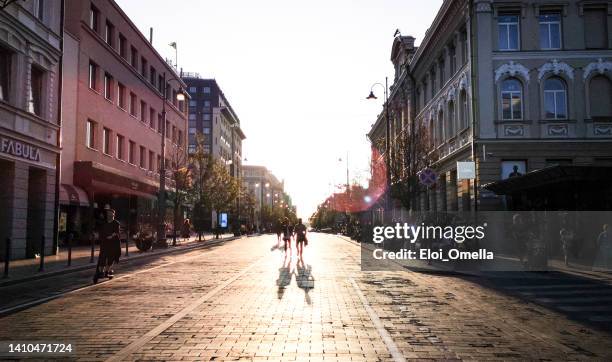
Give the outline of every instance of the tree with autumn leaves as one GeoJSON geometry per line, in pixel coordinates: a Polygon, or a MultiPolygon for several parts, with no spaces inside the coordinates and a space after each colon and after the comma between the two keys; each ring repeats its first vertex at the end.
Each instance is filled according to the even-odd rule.
{"type": "Polygon", "coordinates": [[[250,219],[254,213],[255,199],[245,187],[239,184],[239,180],[230,175],[225,165],[221,161],[216,159],[204,148],[203,135],[199,134],[196,139],[195,151],[190,155],[190,171],[193,182],[189,196],[193,205],[193,223],[195,231],[201,236],[202,232],[206,230],[209,219],[206,215],[210,215],[214,211],[218,213],[223,212],[229,212],[233,217],[235,227],[240,227],[242,221],[250,219]]]}

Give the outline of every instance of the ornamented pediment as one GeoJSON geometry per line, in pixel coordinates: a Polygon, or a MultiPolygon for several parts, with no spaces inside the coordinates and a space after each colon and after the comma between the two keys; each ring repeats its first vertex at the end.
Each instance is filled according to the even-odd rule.
{"type": "Polygon", "coordinates": [[[502,77],[507,76],[513,77],[520,76],[525,82],[529,82],[529,71],[526,67],[519,63],[513,62],[515,61],[510,61],[510,62],[502,65],[495,70],[495,81],[498,82],[502,77]]]}
{"type": "Polygon", "coordinates": [[[574,80],[574,70],[571,66],[566,63],[560,62],[556,59],[551,60],[553,61],[543,64],[539,69],[538,76],[538,80],[541,81],[547,73],[551,72],[555,75],[559,75],[560,73],[564,73],[569,79],[574,80]]]}
{"type": "Polygon", "coordinates": [[[584,70],[583,77],[584,80],[588,79],[590,75],[594,72],[596,72],[601,75],[602,75],[607,72],[611,72],[612,70],[612,62],[608,61],[605,61],[601,58],[599,58],[597,62],[594,62],[587,65],[584,70]]]}

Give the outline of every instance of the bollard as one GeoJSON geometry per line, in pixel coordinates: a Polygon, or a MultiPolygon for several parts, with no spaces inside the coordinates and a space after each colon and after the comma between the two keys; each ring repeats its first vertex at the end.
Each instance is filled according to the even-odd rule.
{"type": "Polygon", "coordinates": [[[128,251],[129,245],[129,235],[126,236],[125,249],[125,256],[127,257],[129,254],[129,249],[128,251]]]}
{"type": "Polygon", "coordinates": [[[5,241],[5,250],[4,269],[4,273],[3,278],[8,278],[9,267],[10,257],[10,247],[11,239],[7,237],[5,241]]]}
{"type": "Polygon", "coordinates": [[[43,236],[41,237],[40,256],[40,263],[39,272],[45,271],[44,270],[44,266],[45,248],[45,237],[43,236]]]}
{"type": "Polygon", "coordinates": [[[71,264],[72,244],[73,234],[71,233],[69,233],[67,238],[68,254],[68,260],[67,265],[70,266],[71,264]]]}
{"type": "Polygon", "coordinates": [[[93,232],[90,237],[91,241],[91,248],[90,263],[92,263],[94,262],[95,244],[95,238],[93,232]]]}

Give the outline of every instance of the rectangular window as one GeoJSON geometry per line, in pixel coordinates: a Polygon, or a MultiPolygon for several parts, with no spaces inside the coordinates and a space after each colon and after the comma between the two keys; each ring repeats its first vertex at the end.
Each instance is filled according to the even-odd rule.
{"type": "Polygon", "coordinates": [[[157,170],[160,170],[161,168],[161,156],[159,155],[157,155],[157,160],[156,164],[157,170]]]}
{"type": "Polygon", "coordinates": [[[94,62],[90,61],[89,66],[89,71],[88,80],[89,88],[95,90],[97,89],[97,78],[98,66],[94,62]]]}
{"type": "Polygon", "coordinates": [[[99,12],[97,8],[92,5],[90,8],[89,17],[89,28],[95,32],[99,31],[98,30],[98,24],[99,12]]]}
{"type": "Polygon", "coordinates": [[[155,129],[155,125],[156,113],[155,109],[151,108],[150,107],[149,118],[150,128],[155,129]]]}
{"type": "Polygon", "coordinates": [[[455,46],[450,46],[449,49],[450,68],[450,72],[449,76],[450,76],[454,75],[457,69],[456,64],[456,50],[455,46]]]}
{"type": "Polygon", "coordinates": [[[108,21],[106,21],[105,30],[105,42],[112,47],[114,47],[114,25],[108,21]]]}
{"type": "Polygon", "coordinates": [[[141,58],[141,74],[146,80],[147,76],[148,63],[146,59],[147,58],[141,57],[141,58]]]}
{"type": "Polygon", "coordinates": [[[146,166],[146,150],[144,146],[140,146],[139,159],[139,166],[144,169],[146,166]]]}
{"type": "Polygon", "coordinates": [[[121,160],[124,160],[124,138],[123,136],[118,134],[116,137],[116,157],[121,160]]]}
{"type": "Polygon", "coordinates": [[[177,144],[182,146],[183,142],[183,134],[182,130],[178,130],[178,135],[177,144]]]}
{"type": "Polygon", "coordinates": [[[146,117],[147,117],[147,103],[141,100],[140,103],[140,118],[141,122],[146,123],[147,121],[146,117]]]}
{"type": "Polygon", "coordinates": [[[444,58],[440,58],[439,61],[439,87],[441,90],[444,86],[445,78],[445,63],[444,58]]]}
{"type": "Polygon", "coordinates": [[[169,139],[171,138],[170,129],[170,122],[167,120],[166,119],[165,126],[165,135],[167,139],[169,139]]]}
{"type": "Polygon", "coordinates": [[[189,102],[189,106],[192,107],[196,107],[197,105],[197,101],[195,100],[190,100],[189,102]]]}
{"type": "Polygon", "coordinates": [[[131,46],[131,55],[130,62],[133,68],[138,69],[138,53],[137,49],[133,46],[131,46]]]}
{"type": "Polygon", "coordinates": [[[558,13],[544,13],[540,15],[539,20],[540,44],[540,48],[544,50],[554,50],[561,49],[561,15],[558,13]]]}
{"type": "Polygon", "coordinates": [[[196,128],[189,128],[188,132],[189,132],[190,135],[195,135],[196,133],[196,128]]]}
{"type": "Polygon", "coordinates": [[[203,120],[206,121],[210,121],[211,119],[211,115],[209,114],[203,114],[203,120]]]}
{"type": "Polygon", "coordinates": [[[131,164],[135,164],[135,158],[136,146],[135,142],[134,142],[130,140],[129,142],[128,155],[128,162],[131,164]]]}
{"type": "Polygon", "coordinates": [[[211,93],[211,88],[207,86],[202,88],[202,92],[207,94],[211,93]]]}
{"type": "Polygon", "coordinates": [[[108,128],[104,128],[103,131],[103,153],[104,153],[108,155],[110,154],[110,142],[111,132],[108,128]]]}
{"type": "Polygon", "coordinates": [[[157,129],[158,133],[162,134],[162,129],[163,125],[162,116],[161,114],[158,114],[158,120],[157,129]]]}
{"type": "Polygon", "coordinates": [[[9,100],[10,88],[11,84],[10,79],[11,73],[12,53],[3,47],[0,47],[0,100],[7,101],[9,100]]]}
{"type": "Polygon", "coordinates": [[[584,8],[584,28],[585,44],[587,49],[604,49],[608,47],[608,36],[607,17],[608,17],[606,8],[596,8],[592,9],[584,8]]]}
{"type": "Polygon", "coordinates": [[[29,95],[30,96],[29,103],[29,111],[39,116],[42,116],[42,98],[44,77],[45,73],[42,69],[38,67],[33,64],[31,67],[31,75],[29,95]]]}
{"type": "Polygon", "coordinates": [[[189,92],[190,94],[194,94],[197,93],[197,87],[193,86],[189,87],[189,92]]]}
{"type": "Polygon", "coordinates": [[[106,99],[112,101],[113,98],[112,91],[113,86],[112,81],[112,77],[109,73],[105,73],[104,78],[104,95],[106,99]]]}
{"type": "Polygon", "coordinates": [[[148,167],[149,171],[154,171],[154,163],[155,155],[153,151],[149,151],[148,154],[149,158],[148,159],[148,167]]]}
{"type": "Polygon", "coordinates": [[[86,146],[90,148],[95,149],[95,130],[96,126],[95,122],[91,120],[87,120],[86,127],[86,146]]]}
{"type": "Polygon", "coordinates": [[[207,127],[203,128],[203,133],[205,134],[209,134],[211,133],[211,129],[207,127]]]}
{"type": "Polygon", "coordinates": [[[498,50],[511,51],[519,50],[520,39],[519,20],[519,15],[500,15],[498,18],[498,50]]]}
{"type": "Polygon", "coordinates": [[[35,0],[34,3],[34,14],[38,20],[42,21],[44,20],[44,8],[45,0],[35,0]]]}
{"type": "Polygon", "coordinates": [[[436,76],[435,71],[432,70],[431,73],[430,78],[431,76],[431,98],[433,99],[436,93],[435,87],[436,83],[436,76]]]}
{"type": "Polygon", "coordinates": [[[211,104],[211,102],[209,101],[204,101],[204,103],[203,107],[206,108],[210,108],[211,104]]]}
{"type": "Polygon", "coordinates": [[[127,41],[124,35],[120,33],[119,36],[119,52],[120,56],[126,59],[127,55],[126,53],[127,51],[126,46],[127,48],[127,41]]]}
{"type": "Polygon", "coordinates": [[[163,93],[164,85],[163,77],[162,75],[158,75],[158,79],[157,88],[160,93],[163,93]]]}
{"type": "Polygon", "coordinates": [[[176,142],[176,141],[177,133],[176,135],[177,130],[175,126],[173,124],[172,129],[172,140],[175,144],[176,142]]]}
{"type": "Polygon", "coordinates": [[[461,45],[462,51],[461,49],[462,55],[462,65],[463,65],[467,64],[468,56],[468,48],[467,31],[463,31],[461,34],[461,45]]]}
{"type": "Polygon", "coordinates": [[[135,94],[131,92],[130,93],[130,100],[129,111],[130,115],[135,116],[137,116],[137,98],[135,94]]]}
{"type": "Polygon", "coordinates": [[[196,119],[196,114],[189,114],[189,120],[191,120],[195,121],[196,119]]]}
{"type": "Polygon", "coordinates": [[[123,84],[119,83],[118,84],[118,105],[123,109],[127,108],[126,107],[126,101],[125,96],[126,98],[125,91],[125,87],[123,84]]]}
{"type": "Polygon", "coordinates": [[[157,76],[156,74],[156,70],[152,65],[150,68],[150,83],[155,86],[155,80],[157,76]]]}

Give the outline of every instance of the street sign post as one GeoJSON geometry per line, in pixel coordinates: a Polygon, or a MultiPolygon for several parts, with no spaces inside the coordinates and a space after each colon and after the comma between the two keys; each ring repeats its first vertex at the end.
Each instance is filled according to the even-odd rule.
{"type": "Polygon", "coordinates": [[[472,161],[469,161],[465,162],[457,162],[457,179],[460,180],[466,180],[475,179],[475,163],[472,161]]]}
{"type": "Polygon", "coordinates": [[[420,183],[428,187],[433,186],[437,181],[438,176],[436,172],[433,169],[429,168],[424,168],[418,175],[420,183]]]}

